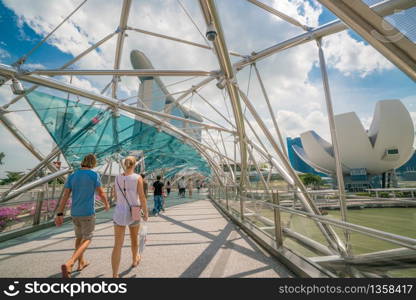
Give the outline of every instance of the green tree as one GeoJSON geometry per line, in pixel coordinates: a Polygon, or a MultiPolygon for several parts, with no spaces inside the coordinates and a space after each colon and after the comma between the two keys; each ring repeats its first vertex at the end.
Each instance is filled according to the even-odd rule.
{"type": "Polygon", "coordinates": [[[20,179],[24,174],[23,172],[15,172],[7,171],[6,174],[6,178],[2,179],[0,183],[0,185],[5,185],[16,181],[20,179]]]}
{"type": "Polygon", "coordinates": [[[6,155],[2,152],[0,152],[0,165],[3,165],[3,160],[5,156],[6,155]]]}
{"type": "Polygon", "coordinates": [[[324,184],[324,183],[323,179],[320,176],[309,173],[305,173],[300,175],[300,179],[301,179],[304,185],[311,187],[314,189],[320,189],[318,188],[324,184]]]}

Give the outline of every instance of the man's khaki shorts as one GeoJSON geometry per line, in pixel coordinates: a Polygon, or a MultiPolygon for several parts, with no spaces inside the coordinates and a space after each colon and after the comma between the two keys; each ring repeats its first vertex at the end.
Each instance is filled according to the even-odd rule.
{"type": "Polygon", "coordinates": [[[77,217],[73,216],[72,218],[74,225],[75,234],[76,238],[81,238],[85,240],[91,240],[93,236],[93,232],[95,228],[95,215],[91,216],[87,216],[77,217]]]}

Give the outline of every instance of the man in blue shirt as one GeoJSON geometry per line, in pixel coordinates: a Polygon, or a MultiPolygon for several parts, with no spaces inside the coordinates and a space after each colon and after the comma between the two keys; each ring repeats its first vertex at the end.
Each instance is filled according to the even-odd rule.
{"type": "Polygon", "coordinates": [[[83,259],[83,254],[90,244],[95,226],[95,193],[99,195],[104,204],[106,212],[109,208],[109,204],[103,188],[101,186],[101,182],[99,174],[92,170],[96,165],[96,158],[94,154],[89,154],[82,159],[81,168],[69,176],[65,184],[63,197],[60,203],[55,221],[56,226],[61,226],[63,222],[63,212],[72,192],[72,198],[71,213],[76,237],[75,246],[75,250],[72,256],[66,263],[61,266],[62,274],[63,278],[69,278],[74,264],[78,260],[78,271],[80,271],[90,264],[83,259]]]}

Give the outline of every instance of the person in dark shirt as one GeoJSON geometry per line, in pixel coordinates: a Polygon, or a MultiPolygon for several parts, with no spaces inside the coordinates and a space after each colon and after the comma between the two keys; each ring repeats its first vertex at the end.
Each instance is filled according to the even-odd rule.
{"type": "Polygon", "coordinates": [[[196,183],[197,191],[199,194],[201,186],[200,180],[197,180],[196,183]]]}
{"type": "Polygon", "coordinates": [[[153,213],[156,217],[160,212],[160,211],[162,208],[162,204],[163,198],[162,198],[164,183],[159,180],[161,180],[161,176],[159,175],[158,174],[157,179],[153,184],[154,192],[154,204],[153,213]]]}
{"type": "Polygon", "coordinates": [[[171,190],[171,185],[170,181],[167,181],[166,189],[167,193],[168,198],[169,197],[171,190]]]}

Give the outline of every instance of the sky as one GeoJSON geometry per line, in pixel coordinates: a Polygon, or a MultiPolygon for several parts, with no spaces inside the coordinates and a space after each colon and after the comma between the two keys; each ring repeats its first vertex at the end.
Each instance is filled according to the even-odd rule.
{"type": "MultiPolygon", "coordinates": [[[[416,121],[416,84],[352,31],[348,30],[325,38],[323,46],[327,62],[334,110],[336,114],[355,111],[366,129],[370,126],[376,102],[385,99],[400,99],[416,121]]],[[[310,42],[271,56],[257,63],[282,132],[285,137],[293,137],[312,129],[329,141],[329,132],[316,43],[310,42]]],[[[41,69],[58,68],[90,46],[118,28],[122,0],[88,0],[75,14],[29,57],[23,67],[27,69],[41,69]]],[[[0,28],[8,28],[0,32],[0,63],[12,64],[31,49],[83,1],[77,0],[0,0],[0,28]]],[[[246,55],[266,48],[302,33],[302,29],[285,22],[244,0],[217,0],[216,2],[229,50],[246,55]]],[[[204,44],[204,39],[198,31],[205,32],[205,25],[200,9],[195,0],[144,0],[133,0],[128,26],[152,31],[204,44]],[[180,3],[184,6],[193,19],[188,18],[180,3]]],[[[217,70],[219,66],[215,54],[211,51],[148,36],[135,32],[128,32],[123,50],[121,64],[121,69],[131,69],[129,54],[133,49],[140,49],[150,58],[155,68],[174,69],[217,70]]],[[[266,3],[311,27],[316,27],[336,19],[331,13],[314,0],[262,0],[266,3]]],[[[47,154],[53,147],[52,140],[23,100],[10,107],[9,117],[43,154],[47,154]]],[[[6,171],[19,171],[28,169],[36,165],[36,159],[14,139],[6,129],[0,126],[0,151],[6,154],[5,163],[0,169],[0,179],[6,171]]],[[[237,74],[240,88],[246,92],[268,127],[272,128],[273,124],[253,70],[247,67],[237,74]]],[[[116,38],[114,37],[71,67],[77,69],[113,69],[116,38]]],[[[67,75],[57,79],[97,93],[110,81],[110,77],[75,76],[71,79],[67,75]]],[[[199,92],[224,113],[231,109],[230,104],[224,102],[223,93],[212,83],[199,92]]],[[[218,123],[228,125],[221,117],[194,94],[185,104],[218,123]]],[[[139,85],[138,79],[133,77],[123,77],[117,97],[124,98],[136,95],[139,85]]],[[[391,23],[407,24],[415,20],[416,12],[414,8],[389,19],[391,23]]],[[[170,92],[180,91],[188,88],[203,79],[197,78],[168,87],[170,92]]],[[[0,88],[0,105],[7,103],[12,97],[9,86],[5,85],[0,88]]],[[[184,78],[162,78],[167,86],[184,78]]],[[[261,132],[250,114],[246,113],[256,131],[261,132]]],[[[232,57],[232,62],[239,61],[239,57],[232,57]]],[[[371,5],[378,0],[366,0],[371,5]]]]}

